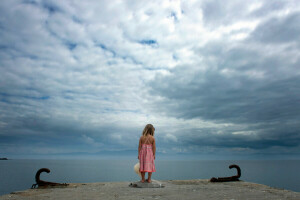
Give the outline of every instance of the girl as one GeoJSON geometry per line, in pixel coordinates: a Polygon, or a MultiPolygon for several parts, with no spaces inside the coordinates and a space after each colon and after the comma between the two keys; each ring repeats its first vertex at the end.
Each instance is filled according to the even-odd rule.
{"type": "Polygon", "coordinates": [[[140,136],[138,152],[139,152],[138,158],[140,163],[140,170],[142,177],[142,178],[141,182],[144,183],[145,181],[145,173],[148,172],[148,177],[147,182],[151,183],[151,180],[152,172],[156,172],[154,163],[155,157],[156,147],[155,143],[154,134],[155,129],[152,124],[147,124],[144,129],[141,138],[140,136]]]}

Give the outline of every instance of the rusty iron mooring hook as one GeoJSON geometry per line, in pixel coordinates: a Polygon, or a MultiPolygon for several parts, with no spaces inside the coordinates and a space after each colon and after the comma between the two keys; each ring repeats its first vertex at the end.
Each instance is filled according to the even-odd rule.
{"type": "Polygon", "coordinates": [[[40,187],[41,186],[68,186],[68,184],[64,183],[60,183],[50,182],[44,181],[40,179],[40,175],[43,171],[44,172],[50,173],[50,169],[46,168],[42,168],[38,170],[35,176],[36,184],[33,184],[31,188],[34,189],[32,188],[36,188],[36,186],[40,187]]]}
{"type": "Polygon", "coordinates": [[[216,178],[214,177],[209,180],[212,182],[224,182],[235,181],[239,181],[239,179],[241,176],[241,170],[239,166],[237,165],[230,165],[229,167],[230,169],[235,168],[237,169],[237,174],[236,176],[226,177],[220,177],[216,178]]]}

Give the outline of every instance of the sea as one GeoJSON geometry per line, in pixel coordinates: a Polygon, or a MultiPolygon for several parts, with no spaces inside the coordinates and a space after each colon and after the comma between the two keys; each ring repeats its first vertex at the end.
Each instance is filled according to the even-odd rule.
{"type": "MultiPolygon", "coordinates": [[[[138,176],[133,169],[138,160],[48,160],[38,159],[28,160],[17,159],[15,160],[0,160],[0,195],[8,194],[12,192],[29,189],[35,182],[35,173],[41,168],[47,168],[51,170],[50,173],[42,172],[41,179],[45,181],[64,183],[80,183],[103,182],[132,182],[140,180],[138,176]]],[[[229,169],[229,165],[236,164],[240,166],[242,174],[240,180],[262,184],[277,188],[300,192],[300,160],[207,160],[156,160],[155,163],[157,172],[153,173],[152,179],[159,180],[177,180],[200,179],[209,179],[212,177],[223,177],[237,175],[236,169],[229,169]]]]}

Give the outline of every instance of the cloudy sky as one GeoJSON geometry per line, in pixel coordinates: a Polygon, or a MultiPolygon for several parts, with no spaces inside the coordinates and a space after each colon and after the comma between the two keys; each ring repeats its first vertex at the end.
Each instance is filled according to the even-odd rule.
{"type": "Polygon", "coordinates": [[[151,122],[155,127],[158,156],[164,157],[178,156],[199,159],[258,159],[263,158],[300,159],[300,5],[298,0],[250,1],[221,0],[209,1],[160,1],[112,1],[97,0],[93,1],[27,0],[1,0],[0,8],[0,157],[95,157],[119,155],[137,156],[138,140],[145,125],[151,122]]]}

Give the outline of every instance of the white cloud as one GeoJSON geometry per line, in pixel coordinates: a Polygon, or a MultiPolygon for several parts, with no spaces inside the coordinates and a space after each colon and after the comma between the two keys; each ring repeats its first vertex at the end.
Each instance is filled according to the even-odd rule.
{"type": "Polygon", "coordinates": [[[177,142],[177,137],[171,134],[166,134],[165,138],[168,140],[170,140],[172,142],[177,142]]]}
{"type": "Polygon", "coordinates": [[[99,147],[103,145],[97,142],[92,138],[86,135],[82,135],[82,138],[83,142],[89,145],[93,145],[91,146],[99,147]]]}

